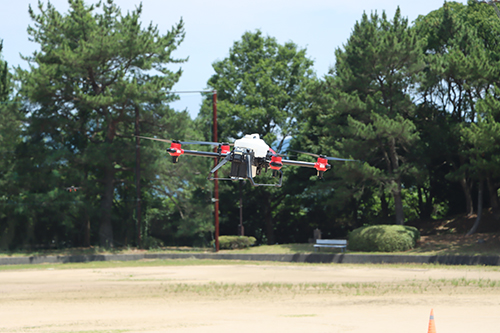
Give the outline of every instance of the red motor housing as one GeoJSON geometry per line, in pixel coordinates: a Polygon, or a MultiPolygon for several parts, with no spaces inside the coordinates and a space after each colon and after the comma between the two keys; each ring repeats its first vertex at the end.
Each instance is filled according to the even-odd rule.
{"type": "Polygon", "coordinates": [[[223,145],[225,144],[221,145],[221,154],[226,154],[230,153],[230,146],[228,145],[223,145]]]}
{"type": "Polygon", "coordinates": [[[181,145],[180,143],[172,142],[171,145],[172,146],[168,149],[167,150],[171,156],[177,157],[183,154],[185,150],[181,149],[181,145]]]}
{"type": "Polygon", "coordinates": [[[278,156],[271,156],[270,168],[273,170],[280,170],[283,165],[282,161],[282,157],[278,156]]]}
{"type": "Polygon", "coordinates": [[[183,154],[184,152],[185,151],[181,148],[181,144],[178,142],[172,142],[171,145],[171,147],[167,149],[167,151],[172,157],[172,159],[173,163],[177,163],[178,161],[179,156],[183,154]]]}
{"type": "Polygon", "coordinates": [[[317,161],[314,166],[315,167],[317,171],[323,171],[323,172],[327,170],[328,160],[325,158],[319,157],[317,161]]]}

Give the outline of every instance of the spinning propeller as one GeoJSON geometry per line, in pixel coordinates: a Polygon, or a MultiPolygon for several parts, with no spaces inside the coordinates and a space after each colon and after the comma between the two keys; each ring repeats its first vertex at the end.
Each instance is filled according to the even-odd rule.
{"type": "Polygon", "coordinates": [[[230,143],[220,143],[204,141],[184,141],[172,140],[156,138],[140,136],[136,136],[136,137],[146,139],[163,142],[170,143],[189,144],[209,145],[213,146],[226,145],[232,146],[234,144],[230,143]]]}
{"type": "Polygon", "coordinates": [[[172,157],[173,163],[177,163],[179,156],[186,152],[181,147],[182,144],[189,144],[208,145],[218,147],[218,151],[217,152],[219,155],[224,154],[228,154],[230,151],[230,146],[235,145],[231,143],[221,143],[202,141],[183,141],[163,139],[155,138],[140,136],[135,137],[146,139],[163,142],[169,143],[172,145],[166,150],[172,157]]]}
{"type": "Polygon", "coordinates": [[[293,150],[290,149],[289,151],[305,154],[318,158],[322,158],[327,160],[346,161],[358,161],[360,160],[348,159],[333,157],[328,157],[324,155],[320,155],[308,152],[293,150]]]}
{"type": "Polygon", "coordinates": [[[303,154],[309,155],[318,159],[314,166],[317,171],[317,174],[320,179],[323,179],[323,175],[326,170],[331,168],[331,167],[328,163],[329,160],[338,161],[357,161],[359,160],[348,159],[333,157],[328,157],[324,155],[320,155],[308,152],[293,150],[289,149],[289,151],[291,151],[303,154]]]}

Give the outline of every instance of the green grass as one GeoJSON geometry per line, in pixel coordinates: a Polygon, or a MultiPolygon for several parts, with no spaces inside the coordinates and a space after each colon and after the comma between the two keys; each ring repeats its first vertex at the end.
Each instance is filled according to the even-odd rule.
{"type": "Polygon", "coordinates": [[[395,282],[372,282],[364,283],[360,282],[350,283],[274,283],[267,282],[261,283],[245,283],[241,284],[231,283],[217,283],[213,282],[206,284],[190,284],[186,283],[170,284],[163,285],[163,292],[174,295],[176,294],[185,295],[191,294],[197,296],[211,296],[224,297],[266,294],[286,295],[290,294],[294,295],[315,294],[353,295],[364,296],[375,296],[395,294],[429,294],[438,293],[456,294],[500,292],[500,281],[487,279],[448,279],[410,280],[395,282]]]}
{"type": "Polygon", "coordinates": [[[43,256],[58,256],[81,255],[93,255],[116,254],[127,254],[150,253],[200,253],[213,252],[213,248],[203,248],[181,247],[169,247],[146,250],[141,250],[134,248],[127,247],[125,248],[115,248],[113,249],[97,247],[92,247],[88,248],[77,248],[57,249],[33,251],[27,250],[5,251],[0,251],[0,257],[20,257],[43,256]]]}
{"type": "MultiPolygon", "coordinates": [[[[266,245],[262,245],[248,248],[244,249],[228,250],[221,250],[220,253],[224,253],[261,254],[285,254],[308,253],[313,253],[314,249],[313,244],[305,244],[299,243],[297,244],[286,244],[266,245]]],[[[340,249],[320,249],[321,253],[334,253],[340,252],[340,249]]]]}
{"type": "MultiPolygon", "coordinates": [[[[415,248],[404,252],[369,252],[347,251],[347,253],[360,254],[383,254],[406,255],[500,255],[500,236],[496,234],[480,234],[474,238],[457,235],[457,237],[453,240],[436,239],[432,241],[423,242],[415,248]],[[478,243],[476,239],[482,237],[489,238],[486,242],[478,243]]],[[[55,256],[84,255],[107,254],[129,254],[152,253],[213,253],[213,248],[170,247],[151,250],[140,250],[133,248],[122,248],[108,249],[97,247],[90,248],[80,248],[53,250],[35,251],[22,251],[0,252],[0,257],[55,256]]],[[[313,244],[306,243],[304,244],[287,244],[265,245],[256,246],[244,249],[222,250],[219,253],[249,254],[305,254],[316,253],[313,244]]],[[[322,253],[341,253],[340,249],[334,249],[322,248],[317,252],[322,253]]]]}
{"type": "Polygon", "coordinates": [[[80,263],[51,263],[33,264],[11,265],[0,265],[0,271],[4,270],[23,269],[90,269],[109,268],[132,267],[145,267],[168,266],[176,266],[221,265],[249,264],[263,265],[267,263],[263,262],[254,262],[226,260],[198,259],[160,259],[156,260],[145,260],[123,261],[96,261],[80,263]]]}
{"type": "MultiPolygon", "coordinates": [[[[437,244],[437,245],[418,247],[407,251],[399,252],[373,252],[347,251],[344,253],[357,254],[378,255],[382,254],[401,255],[487,255],[500,255],[500,244],[469,244],[465,245],[443,244],[437,244]]],[[[306,254],[315,252],[313,244],[281,244],[277,245],[265,245],[239,250],[229,250],[219,251],[222,253],[262,254],[294,254],[299,253],[306,254]]],[[[318,253],[341,253],[340,249],[334,249],[322,248],[318,253]]]]}
{"type": "MultiPolygon", "coordinates": [[[[0,265],[0,271],[17,270],[23,270],[27,269],[34,270],[54,270],[77,269],[101,269],[110,268],[133,267],[184,266],[221,265],[246,265],[269,266],[292,266],[321,267],[339,265],[334,263],[310,263],[263,261],[229,260],[203,259],[196,259],[164,259],[125,261],[99,261],[80,263],[50,263],[34,264],[12,265],[0,265]]],[[[391,268],[418,269],[432,269],[436,268],[445,269],[471,270],[471,266],[462,265],[458,266],[434,264],[422,264],[408,263],[406,264],[383,264],[384,267],[391,268]]],[[[362,267],[366,269],[375,268],[380,268],[381,264],[341,264],[343,268],[357,268],[362,267]]],[[[500,266],[473,266],[473,270],[500,272],[500,266]]]]}

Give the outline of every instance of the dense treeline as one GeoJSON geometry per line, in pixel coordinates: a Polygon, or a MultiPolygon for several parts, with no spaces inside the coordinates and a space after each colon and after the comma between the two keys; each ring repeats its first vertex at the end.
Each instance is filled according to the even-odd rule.
{"type": "MultiPolygon", "coordinates": [[[[322,181],[309,169],[285,167],[283,188],[254,187],[236,182],[220,182],[221,234],[237,234],[242,193],[245,234],[255,236],[260,243],[306,242],[318,227],[326,237],[340,237],[360,225],[384,223],[403,224],[416,219],[430,220],[455,214],[480,212],[484,205],[499,217],[500,159],[500,21],[491,5],[472,1],[467,5],[451,2],[411,23],[398,10],[392,18],[377,13],[363,14],[346,43],[335,51],[335,65],[325,77],[317,78],[306,50],[290,42],[282,44],[258,31],[245,33],[232,47],[227,58],[213,63],[214,74],[206,86],[218,92],[219,138],[227,142],[247,133],[258,133],[278,151],[297,150],[355,159],[362,162],[334,162],[322,181]]],[[[40,51],[24,58],[29,62],[29,69],[10,69],[3,60],[0,65],[0,249],[102,245],[107,246],[208,245],[213,237],[213,184],[205,178],[213,160],[186,156],[174,165],[161,142],[138,139],[136,135],[185,140],[211,140],[212,95],[207,95],[196,120],[168,106],[177,96],[170,94],[183,71],[171,71],[172,65],[187,61],[174,56],[185,35],[182,19],[163,35],[154,25],[141,26],[141,6],[124,16],[112,0],[89,6],[81,0],[69,0],[70,12],[61,15],[50,3],[29,11],[34,24],[28,28],[29,38],[40,45],[40,51]]],[[[264,175],[261,182],[272,182],[270,175],[264,175]]],[[[308,160],[309,156],[299,154],[298,159],[308,160]]]]}

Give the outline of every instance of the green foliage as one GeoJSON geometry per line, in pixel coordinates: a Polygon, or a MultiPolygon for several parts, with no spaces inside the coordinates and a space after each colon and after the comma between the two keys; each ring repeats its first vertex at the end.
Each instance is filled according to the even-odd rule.
{"type": "MultiPolygon", "coordinates": [[[[439,9],[417,19],[414,28],[425,43],[423,49],[427,66],[423,74],[419,90],[424,101],[419,109],[418,126],[425,141],[423,156],[427,156],[425,165],[432,183],[438,183],[437,177],[446,177],[447,181],[456,182],[461,188],[463,195],[456,199],[450,195],[450,213],[460,213],[464,211],[468,214],[473,214],[472,194],[473,184],[482,175],[486,178],[491,178],[492,174],[471,165],[471,138],[468,128],[481,118],[487,118],[479,106],[487,96],[497,96],[494,87],[500,75],[498,63],[500,53],[499,42],[500,21],[491,5],[471,1],[466,5],[455,2],[447,2],[439,9]]],[[[480,144],[477,136],[474,140],[480,145],[488,145],[487,141],[480,144]]],[[[498,198],[492,197],[492,201],[496,202],[498,198]]],[[[444,186],[434,186],[443,190],[444,186]]]]}
{"type": "Polygon", "coordinates": [[[395,252],[406,251],[415,247],[416,243],[420,237],[419,231],[414,227],[395,225],[376,225],[374,226],[370,226],[358,228],[349,233],[348,240],[348,249],[353,251],[378,252],[395,252]]]}
{"type": "MultiPolygon", "coordinates": [[[[30,6],[29,13],[36,26],[27,28],[32,41],[41,44],[41,50],[26,58],[32,63],[29,71],[18,70],[23,82],[22,92],[35,106],[31,111],[30,134],[58,147],[60,155],[54,157],[54,163],[67,163],[73,171],[67,180],[85,187],[87,205],[93,208],[93,212],[85,213],[100,216],[98,235],[102,246],[114,246],[113,221],[118,219],[114,210],[115,193],[119,192],[122,197],[130,197],[132,193],[125,193],[120,187],[132,173],[135,141],[130,139],[142,122],[161,117],[166,113],[162,103],[171,101],[174,97],[167,93],[180,76],[181,71],[173,72],[167,68],[169,64],[183,61],[173,59],[171,55],[184,38],[183,21],[177,23],[167,35],[162,35],[155,26],[142,27],[140,21],[142,6],[124,16],[113,1],[88,6],[81,0],[70,1],[69,14],[60,14],[50,2],[45,8],[40,2],[37,15],[30,6]],[[97,208],[92,204],[100,200],[97,208]]],[[[119,208],[129,210],[134,207],[125,202],[119,208]]],[[[125,233],[122,238],[134,237],[125,233]]],[[[126,222],[133,224],[129,217],[126,222]]]]}
{"type": "MultiPolygon", "coordinates": [[[[29,14],[35,24],[27,29],[31,39],[40,45],[40,51],[24,59],[31,61],[29,70],[18,69],[20,92],[26,102],[24,109],[30,120],[18,149],[16,174],[18,191],[14,191],[8,201],[16,213],[16,222],[7,228],[3,244],[16,244],[25,243],[45,247],[65,241],[74,245],[87,245],[98,242],[104,246],[127,245],[136,239],[136,219],[134,215],[137,199],[144,198],[141,202],[144,214],[159,201],[157,197],[181,201],[178,206],[189,210],[190,193],[200,187],[200,182],[193,184],[191,179],[180,179],[181,174],[171,170],[173,163],[164,163],[165,147],[141,141],[140,167],[141,171],[140,184],[142,188],[138,198],[136,192],[135,135],[184,138],[194,128],[187,112],[176,113],[167,105],[177,97],[168,93],[180,78],[181,70],[172,71],[171,65],[185,61],[171,57],[185,36],[182,20],[164,35],[152,23],[144,27],[140,21],[142,6],[124,14],[112,0],[88,6],[83,0],[70,1],[68,13],[62,14],[50,3],[39,3],[37,11],[30,7],[29,14]],[[63,189],[73,185],[82,188],[79,192],[70,194],[63,189]]],[[[143,223],[141,227],[146,237],[151,228],[143,223]]],[[[198,171],[198,164],[193,162],[192,172],[198,171]]]]}
{"type": "Polygon", "coordinates": [[[29,193],[23,193],[24,188],[20,184],[20,178],[17,171],[18,159],[16,151],[22,141],[23,125],[24,117],[20,109],[20,100],[13,93],[14,84],[13,77],[8,68],[7,62],[3,61],[1,56],[2,44],[0,41],[0,249],[6,249],[14,244],[18,247],[24,243],[28,243],[32,235],[27,236],[34,230],[30,226],[29,220],[31,216],[26,216],[27,207],[12,203],[24,200],[24,202],[28,201],[29,193]],[[24,239],[16,235],[16,231],[25,230],[25,235],[24,239]]]}
{"type": "Polygon", "coordinates": [[[252,246],[256,243],[256,238],[251,236],[220,236],[219,239],[219,245],[220,249],[241,249],[246,248],[252,246]]]}
{"type": "MultiPolygon", "coordinates": [[[[467,5],[450,1],[410,25],[398,9],[392,18],[374,13],[360,17],[346,43],[335,51],[335,64],[328,75],[316,79],[305,50],[290,41],[283,44],[259,31],[245,33],[229,51],[229,56],[213,63],[214,74],[206,84],[218,93],[219,139],[230,142],[244,134],[257,133],[278,152],[289,142],[292,149],[358,160],[362,163],[331,161],[332,168],[320,182],[315,176],[315,170],[285,166],[283,188],[241,186],[244,228],[264,244],[306,242],[318,227],[326,238],[342,237],[361,225],[418,219],[426,220],[464,212],[474,213],[473,198],[485,184],[489,204],[500,217],[499,191],[500,187],[500,22],[492,6],[470,0],[467,5]]],[[[140,217],[144,246],[177,245],[206,246],[213,237],[212,184],[205,178],[214,161],[210,159],[183,156],[175,166],[165,152],[165,143],[140,139],[137,168],[135,135],[184,140],[212,140],[212,94],[208,94],[194,123],[186,112],[175,112],[168,104],[178,97],[169,93],[183,72],[172,68],[185,61],[172,56],[184,38],[184,26],[181,20],[163,35],[153,24],[143,26],[140,21],[142,5],[124,15],[112,0],[90,5],[81,0],[70,0],[68,13],[60,13],[50,2],[28,10],[34,25],[28,28],[29,38],[40,45],[39,51],[24,58],[30,61],[29,70],[18,69],[15,77],[0,56],[0,249],[59,248],[92,244],[134,246],[140,217]],[[73,185],[82,188],[77,193],[64,190],[73,185]],[[142,213],[137,217],[136,203],[140,202],[142,213]]],[[[239,223],[239,182],[220,182],[220,232],[234,234],[239,223]]],[[[265,173],[257,180],[263,184],[277,182],[265,173]]],[[[312,157],[300,155],[297,159],[314,162],[312,157]]],[[[221,177],[227,176],[228,167],[219,170],[221,177]]],[[[196,150],[210,149],[193,145],[196,150]]]]}
{"type": "MultiPolygon", "coordinates": [[[[215,74],[208,80],[208,86],[216,90],[218,95],[219,137],[223,140],[238,137],[242,134],[258,133],[267,143],[272,143],[295,133],[297,128],[296,117],[305,105],[303,86],[313,77],[312,66],[313,62],[306,57],[306,51],[290,41],[280,45],[275,38],[263,36],[261,31],[244,33],[240,41],[236,41],[229,52],[229,56],[220,61],[214,62],[213,67],[215,74]]],[[[204,121],[211,121],[211,99],[208,98],[201,112],[204,121]]],[[[277,148],[282,148],[278,143],[277,148]]]]}
{"type": "Polygon", "coordinates": [[[318,187],[334,187],[339,195],[330,201],[336,210],[348,206],[351,212],[349,219],[358,222],[360,208],[372,202],[373,196],[379,196],[382,204],[381,217],[385,218],[389,216],[386,194],[393,196],[396,223],[402,224],[405,220],[401,193],[403,179],[416,171],[410,153],[419,142],[419,135],[412,119],[415,108],[411,95],[411,91],[423,66],[420,41],[398,9],[392,20],[388,19],[384,11],[380,17],[376,12],[369,16],[364,14],[359,22],[355,24],[352,34],[343,47],[336,50],[336,65],[330,72],[331,76],[325,77],[323,81],[313,82],[308,88],[311,101],[310,106],[303,114],[303,127],[300,135],[291,145],[331,156],[352,157],[365,163],[335,163],[336,180],[327,173],[325,179],[331,183],[327,185],[318,184],[318,187]]]}
{"type": "Polygon", "coordinates": [[[156,249],[160,248],[164,246],[164,243],[159,239],[152,236],[146,235],[142,240],[142,244],[143,248],[148,249],[156,249]]]}
{"type": "MultiPolygon", "coordinates": [[[[229,52],[229,56],[213,63],[214,75],[208,80],[208,86],[218,92],[218,134],[219,140],[231,142],[243,135],[256,133],[279,153],[283,149],[285,140],[298,131],[297,117],[307,102],[304,96],[306,84],[313,78],[312,61],[306,55],[306,50],[300,48],[292,42],[281,44],[273,37],[265,36],[260,31],[244,33],[240,40],[235,42],[229,52]]],[[[280,205],[285,196],[282,189],[263,187],[252,188],[248,183],[243,189],[244,193],[245,229],[260,240],[272,244],[276,243],[274,218],[280,211],[280,205]]],[[[229,223],[239,220],[238,201],[238,184],[223,182],[220,189],[221,199],[227,209],[221,217],[221,230],[231,234],[236,230],[236,226],[229,223]]],[[[206,130],[212,129],[212,100],[211,95],[204,103],[197,121],[206,132],[206,139],[211,139],[211,133],[206,130]]],[[[276,178],[272,178],[269,173],[259,176],[256,181],[260,183],[277,183],[276,178]]],[[[224,174],[229,168],[222,168],[218,175],[224,174]]],[[[285,173],[284,183],[288,177],[285,173]]]]}

